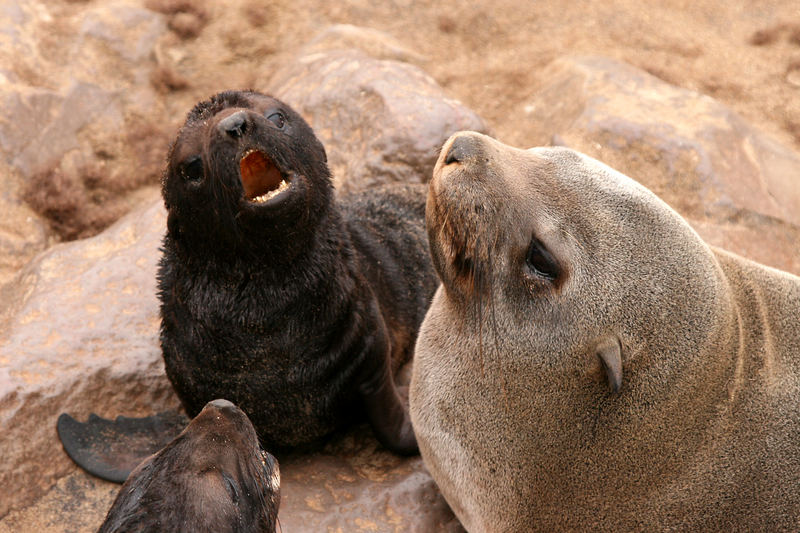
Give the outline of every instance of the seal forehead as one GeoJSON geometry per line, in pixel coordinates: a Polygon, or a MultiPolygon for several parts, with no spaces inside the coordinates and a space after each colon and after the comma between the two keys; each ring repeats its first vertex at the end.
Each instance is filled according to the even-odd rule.
{"type": "Polygon", "coordinates": [[[252,108],[261,103],[265,102],[273,104],[277,103],[277,100],[267,95],[248,91],[223,91],[202,102],[196,104],[187,117],[187,122],[194,122],[206,120],[215,115],[224,109],[233,107],[248,108],[252,108]]]}

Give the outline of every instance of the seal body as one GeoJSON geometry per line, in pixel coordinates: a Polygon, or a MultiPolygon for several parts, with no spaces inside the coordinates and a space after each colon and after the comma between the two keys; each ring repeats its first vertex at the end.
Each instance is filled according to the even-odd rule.
{"type": "Polygon", "coordinates": [[[161,341],[167,374],[190,416],[215,397],[228,397],[248,414],[266,447],[274,451],[314,442],[332,431],[366,415],[382,444],[399,453],[415,453],[416,445],[406,407],[401,403],[391,372],[410,357],[418,329],[437,282],[428,254],[424,222],[425,188],[397,186],[335,200],[324,149],[305,120],[279,100],[254,92],[226,92],[195,106],[171,150],[162,190],[169,217],[159,274],[162,325],[161,341]]]}
{"type": "Polygon", "coordinates": [[[261,449],[254,428],[244,413],[228,400],[216,400],[209,403],[181,434],[160,451],[147,459],[134,470],[121,488],[100,529],[100,533],[126,532],[205,531],[236,533],[274,533],[280,498],[280,476],[277,460],[261,449]]]}
{"type": "Polygon", "coordinates": [[[418,336],[410,393],[411,414],[423,459],[454,511],[468,531],[582,530],[796,530],[800,525],[800,326],[800,279],[706,245],[679,215],[635,181],[582,154],[563,148],[514,149],[477,133],[461,132],[447,141],[435,168],[427,205],[427,228],[435,267],[442,280],[418,336]]]}

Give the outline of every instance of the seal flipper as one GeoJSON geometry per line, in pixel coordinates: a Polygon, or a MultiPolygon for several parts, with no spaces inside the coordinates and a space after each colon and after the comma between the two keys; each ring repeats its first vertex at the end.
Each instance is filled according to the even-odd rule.
{"type": "Polygon", "coordinates": [[[132,418],[120,416],[113,421],[91,414],[85,423],[79,422],[65,412],[61,414],[57,422],[57,431],[67,455],[79,466],[93,475],[112,482],[123,483],[134,468],[143,460],[162,448],[179,434],[188,425],[188,418],[174,411],[168,411],[144,418],[132,418]]]}
{"type": "Polygon", "coordinates": [[[358,389],[362,399],[367,417],[375,435],[381,444],[391,451],[400,455],[413,455],[418,454],[419,450],[407,406],[402,402],[392,377],[388,362],[384,357],[379,371],[374,374],[372,379],[363,380],[358,389]]]}

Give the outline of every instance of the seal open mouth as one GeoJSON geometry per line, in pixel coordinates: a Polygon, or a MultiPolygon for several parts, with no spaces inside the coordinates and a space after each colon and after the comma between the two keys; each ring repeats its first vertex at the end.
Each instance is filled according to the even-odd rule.
{"type": "Polygon", "coordinates": [[[240,161],[240,174],[245,196],[251,201],[257,203],[264,203],[278,196],[289,188],[289,180],[282,175],[280,171],[268,156],[259,150],[249,150],[240,161]]]}

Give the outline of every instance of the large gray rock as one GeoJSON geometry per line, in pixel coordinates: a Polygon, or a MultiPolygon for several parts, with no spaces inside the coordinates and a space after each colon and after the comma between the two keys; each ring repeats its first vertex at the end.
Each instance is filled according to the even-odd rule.
{"type": "Polygon", "coordinates": [[[584,152],[637,179],[684,215],[708,241],[776,267],[800,273],[800,257],[796,251],[800,236],[800,155],[763,134],[721,103],[707,96],[673,86],[629,65],[601,57],[569,57],[555,60],[539,77],[547,81],[526,105],[528,124],[537,125],[531,144],[563,144],[584,152]]]}
{"type": "Polygon", "coordinates": [[[63,451],[55,431],[57,416],[64,411],[83,415],[92,412],[112,417],[122,413],[140,415],[177,407],[178,402],[165,375],[157,338],[159,322],[155,275],[158,251],[165,222],[165,214],[160,202],[151,197],[150,207],[131,214],[97,237],[54,246],[32,261],[0,294],[5,306],[0,312],[0,433],[3,443],[3,460],[0,464],[0,486],[9,487],[0,501],[0,516],[15,508],[24,506],[43,494],[61,477],[75,469],[63,451]]]}
{"type": "Polygon", "coordinates": [[[421,183],[429,180],[440,147],[451,134],[460,130],[473,130],[487,132],[488,128],[480,117],[457,101],[448,97],[440,86],[428,75],[416,66],[400,61],[371,57],[368,53],[392,57],[404,57],[403,49],[377,32],[349,27],[335,27],[321,35],[298,54],[297,58],[275,73],[267,85],[269,92],[293,107],[307,119],[325,146],[335,185],[341,190],[359,189],[390,182],[421,183]],[[340,49],[342,40],[330,38],[331,31],[334,35],[344,33],[350,49],[340,49]]]}

